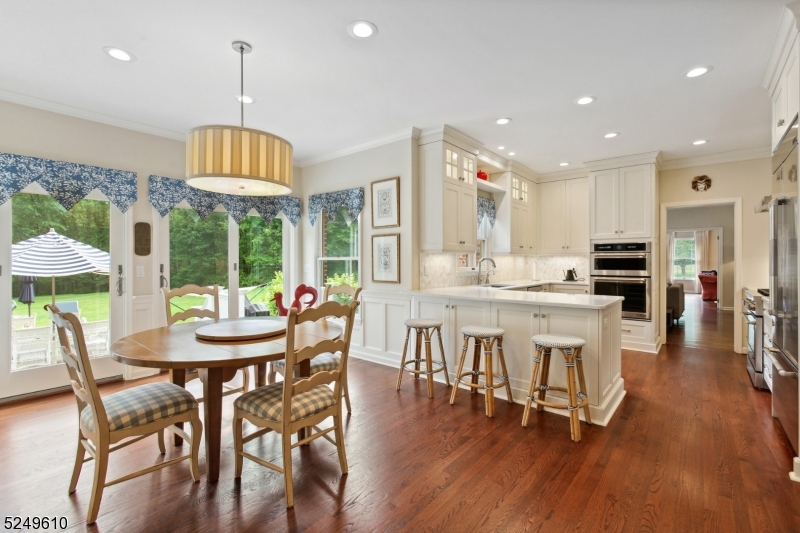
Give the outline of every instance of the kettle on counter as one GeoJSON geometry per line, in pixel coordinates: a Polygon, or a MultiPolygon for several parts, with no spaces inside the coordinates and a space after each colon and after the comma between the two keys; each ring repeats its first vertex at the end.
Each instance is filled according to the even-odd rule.
{"type": "Polygon", "coordinates": [[[573,268],[568,270],[564,271],[564,275],[565,277],[563,281],[576,281],[578,280],[577,273],[575,268],[573,268]]]}

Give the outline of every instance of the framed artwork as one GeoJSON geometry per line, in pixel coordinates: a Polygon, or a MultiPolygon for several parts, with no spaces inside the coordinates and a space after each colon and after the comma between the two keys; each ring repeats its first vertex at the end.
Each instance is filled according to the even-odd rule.
{"type": "Polygon", "coordinates": [[[376,181],[371,183],[372,228],[388,228],[400,226],[399,193],[399,177],[376,181]]]}
{"type": "Polygon", "coordinates": [[[372,235],[372,281],[386,283],[400,283],[400,233],[395,234],[379,235],[372,235]]]}

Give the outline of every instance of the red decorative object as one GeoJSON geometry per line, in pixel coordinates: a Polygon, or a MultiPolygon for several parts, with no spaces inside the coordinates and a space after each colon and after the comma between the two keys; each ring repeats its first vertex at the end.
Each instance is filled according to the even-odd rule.
{"type": "Polygon", "coordinates": [[[480,169],[477,173],[477,177],[482,180],[488,180],[488,175],[485,171],[481,170],[480,169]]]}
{"type": "MultiPolygon", "coordinates": [[[[316,303],[318,296],[318,291],[312,287],[302,284],[297,287],[295,294],[295,300],[292,302],[291,307],[296,308],[300,312],[303,308],[303,304],[302,297],[308,295],[312,297],[305,303],[307,307],[311,307],[316,303]]],[[[283,294],[279,292],[274,295],[273,301],[274,299],[279,312],[279,316],[287,316],[289,311],[283,304],[283,294]]]]}

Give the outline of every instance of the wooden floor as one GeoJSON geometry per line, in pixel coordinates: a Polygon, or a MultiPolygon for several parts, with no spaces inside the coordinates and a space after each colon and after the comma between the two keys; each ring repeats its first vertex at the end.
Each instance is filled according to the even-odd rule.
{"type": "MultiPolygon", "coordinates": [[[[106,489],[97,523],[89,531],[234,531],[383,532],[552,531],[779,532],[800,531],[800,484],[789,481],[792,454],[779,426],[770,415],[770,394],[753,389],[746,374],[744,357],[726,350],[694,349],[667,344],[658,355],[624,352],[623,371],[627,393],[609,427],[582,427],[583,442],[571,443],[567,417],[535,412],[528,428],[520,427],[523,407],[498,401],[494,420],[485,418],[482,397],[460,394],[456,406],[449,406],[447,387],[435,384],[436,399],[428,400],[424,380],[405,379],[401,393],[395,391],[396,370],[353,359],[350,380],[354,411],[345,428],[350,475],[341,477],[334,447],[322,440],[294,451],[295,509],[286,511],[281,476],[247,460],[241,481],[234,481],[230,421],[232,397],[226,397],[221,478],[217,484],[192,483],[186,463],[106,489]]],[[[0,509],[3,515],[67,515],[72,530],[83,530],[92,477],[92,463],[88,463],[74,495],[66,495],[78,424],[72,395],[63,394],[0,408],[0,509]]],[[[109,478],[162,460],[153,437],[112,455],[109,478]]],[[[280,459],[280,446],[273,435],[247,445],[272,460],[280,459]]],[[[124,388],[120,383],[101,387],[103,395],[124,388]]],[[[166,457],[176,456],[177,449],[170,445],[166,457]]]]}
{"type": "Polygon", "coordinates": [[[672,327],[667,334],[667,343],[688,347],[701,348],[707,348],[733,351],[734,327],[734,319],[740,319],[738,314],[733,311],[726,311],[718,310],[716,302],[702,300],[700,294],[685,294],[685,310],[677,325],[672,327]]]}

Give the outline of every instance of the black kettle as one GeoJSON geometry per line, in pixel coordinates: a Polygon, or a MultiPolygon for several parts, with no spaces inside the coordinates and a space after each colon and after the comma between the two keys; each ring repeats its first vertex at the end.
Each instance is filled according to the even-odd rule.
{"type": "Polygon", "coordinates": [[[575,268],[564,271],[565,279],[562,281],[577,281],[577,273],[575,268]]]}

